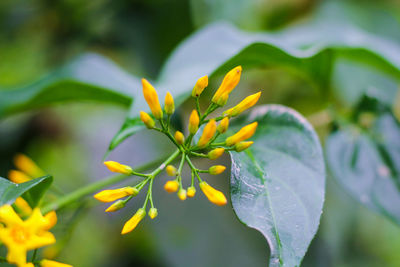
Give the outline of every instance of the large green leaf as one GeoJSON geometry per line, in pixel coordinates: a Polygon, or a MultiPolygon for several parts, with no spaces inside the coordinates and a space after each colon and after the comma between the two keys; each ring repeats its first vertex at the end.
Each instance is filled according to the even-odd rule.
{"type": "Polygon", "coordinates": [[[251,148],[241,153],[231,152],[232,163],[231,172],[231,199],[234,210],[240,220],[248,226],[257,229],[266,237],[271,251],[270,266],[299,266],[306,251],[318,228],[324,200],[325,184],[325,167],[320,143],[311,125],[299,114],[293,110],[283,106],[275,105],[267,105],[256,108],[245,120],[240,121],[241,125],[254,121],[258,121],[259,125],[253,139],[255,143],[251,148]]]}
{"type": "Polygon", "coordinates": [[[44,176],[24,183],[18,184],[13,183],[8,180],[4,178],[0,177],[0,206],[6,204],[12,204],[18,196],[24,195],[24,196],[32,207],[36,206],[46,190],[48,189],[54,179],[50,176],[44,176]]]}
{"type": "Polygon", "coordinates": [[[359,123],[353,123],[344,125],[330,135],[326,144],[326,153],[327,161],[330,170],[333,175],[340,183],[354,198],[367,207],[387,217],[398,224],[400,224],[400,125],[391,112],[389,107],[382,105],[377,105],[375,100],[370,100],[363,104],[363,110],[358,112],[356,118],[359,123]],[[374,112],[372,113],[371,106],[373,106],[374,112]],[[364,110],[365,106],[369,109],[364,110]]]}
{"type": "Polygon", "coordinates": [[[15,89],[0,90],[0,117],[22,111],[45,106],[55,103],[67,101],[98,101],[122,105],[128,107],[132,101],[132,96],[137,89],[139,84],[138,80],[132,77],[119,68],[109,60],[95,54],[87,54],[78,58],[69,64],[48,75],[42,79],[26,87],[15,89]]]}
{"type": "MultiPolygon", "coordinates": [[[[224,73],[238,65],[242,65],[245,71],[250,68],[265,67],[282,67],[292,71],[308,80],[314,85],[324,90],[330,87],[332,71],[336,56],[371,66],[380,71],[397,79],[400,79],[400,48],[395,44],[348,25],[338,25],[318,21],[318,23],[311,23],[275,33],[249,33],[241,31],[228,24],[222,23],[213,24],[199,31],[178,46],[166,63],[155,85],[162,99],[168,89],[175,97],[179,97],[177,104],[181,103],[190,92],[196,80],[203,75],[214,77],[224,73]]],[[[114,148],[126,138],[144,128],[137,119],[140,109],[148,110],[145,101],[137,101],[132,107],[126,122],[111,143],[110,149],[114,148]]]]}

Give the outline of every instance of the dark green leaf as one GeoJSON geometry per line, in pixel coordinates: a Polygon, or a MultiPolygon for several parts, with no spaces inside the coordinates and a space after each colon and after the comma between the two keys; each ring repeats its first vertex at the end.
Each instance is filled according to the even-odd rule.
{"type": "Polygon", "coordinates": [[[108,60],[98,55],[92,54],[88,54],[80,57],[74,61],[31,85],[21,88],[0,91],[0,117],[18,112],[66,101],[98,101],[126,106],[130,106],[135,91],[140,90],[139,81],[135,78],[130,76],[108,60]]]}
{"type": "MultiPolygon", "coordinates": [[[[238,65],[242,65],[245,71],[250,68],[265,67],[283,67],[298,74],[323,90],[330,88],[333,65],[337,56],[372,66],[377,69],[396,78],[400,78],[400,48],[391,42],[384,40],[348,25],[337,25],[320,21],[314,24],[308,24],[275,33],[246,33],[238,30],[228,24],[218,23],[208,26],[189,38],[176,49],[165,65],[158,80],[155,85],[162,100],[167,90],[169,89],[175,97],[179,97],[177,105],[188,96],[198,78],[204,75],[214,76],[226,73],[230,69],[238,65]]],[[[134,123],[135,131],[128,131],[129,124],[137,118],[139,110],[148,110],[145,101],[137,101],[131,108],[127,121],[112,142],[112,148],[131,135],[139,128],[134,123]]]]}
{"type": "Polygon", "coordinates": [[[362,105],[363,111],[358,111],[356,119],[359,123],[344,125],[338,130],[331,134],[326,143],[326,154],[327,160],[330,170],[333,175],[340,183],[354,198],[367,207],[387,217],[398,224],[400,224],[400,126],[390,111],[388,107],[377,106],[373,103],[364,101],[362,105]]]}
{"type": "Polygon", "coordinates": [[[257,229],[266,237],[271,251],[270,266],[299,266],[302,259],[310,243],[317,231],[324,201],[325,183],[325,168],[320,143],[311,125],[299,114],[293,110],[283,106],[275,105],[267,105],[256,108],[245,120],[240,121],[241,126],[257,120],[259,125],[255,135],[252,139],[255,143],[251,148],[241,153],[231,152],[232,163],[231,172],[231,198],[233,207],[239,219],[248,226],[257,229]]]}
{"type": "Polygon", "coordinates": [[[6,204],[12,204],[16,198],[24,194],[24,196],[32,207],[35,207],[45,192],[51,184],[54,179],[50,176],[44,176],[24,183],[18,184],[13,183],[8,180],[4,178],[0,177],[0,206],[6,204]]]}

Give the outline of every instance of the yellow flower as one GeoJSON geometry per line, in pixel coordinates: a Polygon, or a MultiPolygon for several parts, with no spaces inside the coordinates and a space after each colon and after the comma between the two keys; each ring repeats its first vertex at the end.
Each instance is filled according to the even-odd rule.
{"type": "Polygon", "coordinates": [[[24,173],[20,171],[16,170],[10,170],[8,174],[8,176],[9,180],[17,184],[26,182],[32,179],[33,178],[24,173]]]}
{"type": "Polygon", "coordinates": [[[124,207],[126,202],[122,200],[118,200],[115,202],[106,209],[105,212],[114,212],[119,210],[123,208],[124,207]]]}
{"type": "Polygon", "coordinates": [[[225,166],[221,165],[216,165],[209,168],[209,173],[212,175],[217,175],[223,173],[226,168],[225,166]]]}
{"type": "Polygon", "coordinates": [[[169,192],[167,193],[172,193],[177,191],[179,187],[179,183],[175,180],[171,181],[167,181],[164,186],[165,191],[169,192]]]}
{"type": "Polygon", "coordinates": [[[241,65],[233,69],[227,73],[222,82],[220,86],[214,95],[212,99],[212,102],[217,104],[221,106],[221,96],[222,97],[227,98],[223,100],[222,101],[222,102],[226,101],[231,91],[235,88],[238,83],[239,83],[242,69],[241,65]]]}
{"type": "Polygon", "coordinates": [[[174,102],[174,100],[172,96],[168,91],[165,98],[165,105],[164,107],[166,114],[170,115],[174,113],[175,109],[174,102]]]}
{"type": "Polygon", "coordinates": [[[25,155],[21,154],[17,154],[14,159],[14,163],[17,168],[26,174],[31,177],[40,177],[45,175],[45,172],[38,167],[34,162],[34,161],[25,155]]]}
{"type": "Polygon", "coordinates": [[[208,85],[208,76],[204,76],[200,78],[199,78],[196,83],[192,91],[192,97],[199,97],[203,91],[208,85]]]}
{"type": "Polygon", "coordinates": [[[183,201],[186,200],[187,196],[187,193],[185,189],[180,189],[178,193],[178,195],[179,199],[183,201]]]}
{"type": "Polygon", "coordinates": [[[173,166],[172,165],[168,165],[166,168],[166,171],[169,176],[176,176],[177,172],[177,169],[173,166]]]}
{"type": "Polygon", "coordinates": [[[163,113],[159,102],[158,95],[156,91],[152,85],[145,79],[142,79],[143,90],[143,94],[145,99],[149,106],[153,115],[156,119],[162,119],[163,115],[163,113]]]}
{"type": "Polygon", "coordinates": [[[187,191],[187,197],[191,198],[195,196],[196,190],[194,186],[192,186],[188,188],[187,191]]]}
{"type": "Polygon", "coordinates": [[[146,211],[142,208],[141,208],[137,210],[137,211],[131,219],[126,222],[121,232],[121,234],[126,234],[130,232],[135,229],[135,228],[141,220],[145,217],[146,213],[146,211]]]}
{"type": "Polygon", "coordinates": [[[211,202],[219,206],[221,206],[226,205],[227,201],[227,200],[223,193],[215,189],[209,185],[204,181],[203,181],[199,183],[200,188],[206,196],[210,202],[211,202]]]}
{"type": "Polygon", "coordinates": [[[153,219],[157,217],[158,213],[158,212],[156,208],[150,208],[149,213],[148,213],[150,218],[153,219]]]}
{"type": "Polygon", "coordinates": [[[217,128],[217,131],[222,134],[226,132],[229,126],[229,119],[230,118],[226,117],[224,118],[223,118],[217,128]]]}
{"type": "Polygon", "coordinates": [[[136,188],[132,187],[124,187],[122,188],[108,190],[104,190],[94,195],[95,196],[93,197],[102,202],[112,202],[127,196],[134,195],[134,196],[138,194],[138,190],[136,188]]]}
{"type": "Polygon", "coordinates": [[[175,140],[179,143],[178,144],[182,145],[184,142],[184,136],[182,132],[178,131],[176,131],[174,136],[175,140]]]}
{"type": "Polygon", "coordinates": [[[224,112],[223,111],[223,115],[231,117],[237,116],[238,115],[249,108],[255,105],[259,99],[261,94],[261,92],[258,92],[258,93],[251,95],[247,97],[238,104],[232,108],[224,112]]]}
{"type": "Polygon", "coordinates": [[[208,158],[213,160],[218,158],[224,153],[225,149],[223,148],[216,148],[212,150],[208,153],[208,158]]]}
{"type": "Polygon", "coordinates": [[[109,170],[113,172],[129,175],[132,174],[132,170],[133,171],[131,167],[127,165],[124,165],[114,161],[106,161],[104,163],[109,170]]]}
{"type": "Polygon", "coordinates": [[[72,267],[72,265],[66,264],[51,260],[44,259],[40,261],[40,266],[43,267],[72,267]]]}
{"type": "Polygon", "coordinates": [[[151,118],[149,114],[143,111],[140,111],[140,117],[141,121],[145,124],[148,129],[150,129],[154,128],[155,124],[154,120],[151,118]]]}
{"type": "Polygon", "coordinates": [[[258,124],[257,122],[254,122],[242,128],[235,134],[227,138],[226,141],[225,140],[227,146],[231,146],[236,144],[249,138],[254,134],[258,124]]]}
{"type": "Polygon", "coordinates": [[[252,141],[244,141],[237,143],[235,146],[235,151],[240,152],[250,147],[254,142],[252,141]]]}
{"type": "Polygon", "coordinates": [[[24,221],[18,216],[10,205],[5,205],[0,208],[0,223],[4,224],[3,228],[0,225],[0,241],[8,248],[7,257],[7,261],[15,264],[18,266],[26,266],[26,254],[28,250],[31,250],[55,243],[55,238],[52,233],[46,231],[54,225],[54,219],[51,219],[54,215],[43,217],[39,209],[35,208],[32,213],[32,214],[28,219],[24,221]]]}
{"type": "Polygon", "coordinates": [[[189,126],[188,126],[190,134],[195,134],[197,132],[199,124],[199,116],[197,111],[195,110],[193,110],[190,116],[189,121],[189,126]]]}
{"type": "Polygon", "coordinates": [[[207,145],[207,144],[211,139],[214,135],[216,131],[217,125],[216,127],[216,123],[214,119],[211,119],[207,124],[205,127],[197,145],[201,148],[207,145]]]}

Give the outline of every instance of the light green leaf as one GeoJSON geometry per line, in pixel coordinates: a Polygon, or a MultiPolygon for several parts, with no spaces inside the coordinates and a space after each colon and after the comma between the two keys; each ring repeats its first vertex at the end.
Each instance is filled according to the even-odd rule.
{"type": "Polygon", "coordinates": [[[140,90],[139,81],[135,78],[130,76],[110,61],[98,55],[92,54],[87,54],[78,58],[72,62],[31,85],[22,88],[14,89],[0,90],[0,117],[23,111],[41,107],[56,103],[68,101],[98,101],[116,104],[128,107],[131,103],[135,91],[140,90]]]}
{"type": "Polygon", "coordinates": [[[12,204],[18,196],[24,195],[24,196],[32,207],[36,206],[46,190],[48,189],[54,179],[50,176],[42,176],[44,177],[37,178],[24,183],[18,184],[13,183],[5,178],[0,177],[0,206],[7,204],[12,204]]]}
{"type": "Polygon", "coordinates": [[[299,266],[306,251],[318,228],[324,200],[325,184],[325,168],[320,143],[311,125],[299,114],[293,110],[283,106],[275,105],[267,105],[256,108],[246,119],[240,121],[241,126],[257,120],[259,125],[253,139],[255,143],[251,148],[241,153],[231,152],[232,163],[231,172],[231,199],[234,210],[240,220],[248,226],[256,229],[262,233],[268,241],[271,251],[270,266],[299,266]]]}
{"type": "Polygon", "coordinates": [[[376,98],[373,104],[370,99],[367,104],[363,103],[363,108],[369,109],[360,111],[357,117],[359,123],[355,124],[346,124],[331,134],[326,143],[326,156],[328,165],[331,172],[349,194],[361,203],[370,209],[378,213],[387,217],[396,223],[400,225],[400,125],[391,112],[389,107],[376,104],[376,98]],[[375,110],[372,114],[372,106],[375,110]]]}
{"type": "MultiPolygon", "coordinates": [[[[161,99],[165,96],[166,91],[170,90],[175,98],[178,98],[177,105],[183,101],[190,93],[197,79],[205,74],[213,77],[225,73],[237,65],[242,65],[245,71],[251,68],[266,67],[282,67],[294,72],[322,90],[330,89],[332,71],[336,56],[371,66],[395,78],[400,80],[400,48],[395,44],[348,25],[337,25],[320,21],[315,24],[306,24],[275,33],[251,33],[243,32],[228,24],[222,23],[217,23],[206,27],[187,39],[174,51],[164,67],[157,82],[154,83],[161,99]]],[[[110,149],[115,148],[119,143],[139,130],[136,123],[131,123],[136,121],[140,110],[148,110],[145,101],[137,101],[132,107],[126,122],[112,142],[110,149]],[[134,129],[129,131],[129,125],[133,125],[134,129]]]]}

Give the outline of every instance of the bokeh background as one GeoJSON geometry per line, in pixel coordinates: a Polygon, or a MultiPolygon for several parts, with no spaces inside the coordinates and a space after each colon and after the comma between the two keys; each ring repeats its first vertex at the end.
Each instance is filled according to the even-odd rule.
{"type": "MultiPolygon", "coordinates": [[[[47,0],[0,0],[0,89],[17,87],[34,81],[53,69],[82,53],[90,51],[107,56],[130,73],[154,80],[167,57],[179,43],[195,31],[212,22],[225,20],[244,30],[273,32],[323,16],[335,21],[347,21],[367,31],[384,37],[400,44],[400,2],[396,0],[367,1],[265,0],[195,0],[191,1],[155,0],[102,0],[92,1],[70,0],[55,1],[47,0]]],[[[160,214],[154,222],[147,218],[132,234],[125,236],[119,234],[122,225],[135,211],[142,200],[134,201],[122,211],[110,215],[103,212],[104,206],[89,200],[80,202],[60,215],[69,227],[61,224],[58,228],[60,247],[52,248],[60,260],[78,266],[266,266],[269,252],[267,242],[260,233],[246,227],[237,220],[230,205],[222,208],[213,206],[200,194],[193,199],[183,202],[161,190],[166,177],[161,176],[155,186],[154,198],[160,214]]],[[[10,117],[0,122],[0,176],[6,177],[16,153],[23,152],[35,159],[42,168],[54,176],[56,185],[66,192],[110,174],[101,162],[109,142],[124,121],[126,110],[119,107],[93,103],[73,103],[39,110],[10,117]]],[[[320,228],[301,266],[400,266],[400,229],[389,221],[367,210],[351,198],[328,175],[326,199],[320,228]]],[[[329,96],[323,95],[305,81],[283,69],[265,68],[244,72],[239,92],[232,98],[233,102],[252,92],[263,89],[262,102],[284,104],[295,108],[307,116],[321,109],[329,96]]],[[[171,148],[166,139],[147,132],[135,135],[112,152],[108,158],[136,166],[158,157],[171,148]]],[[[229,173],[216,177],[205,177],[225,192],[229,191],[229,173]]],[[[322,140],[327,130],[322,127],[318,131],[322,140]]],[[[199,166],[208,166],[209,162],[198,161],[199,166]]],[[[219,80],[211,82],[215,89],[219,80]]],[[[221,162],[230,163],[226,156],[221,162]]]]}

